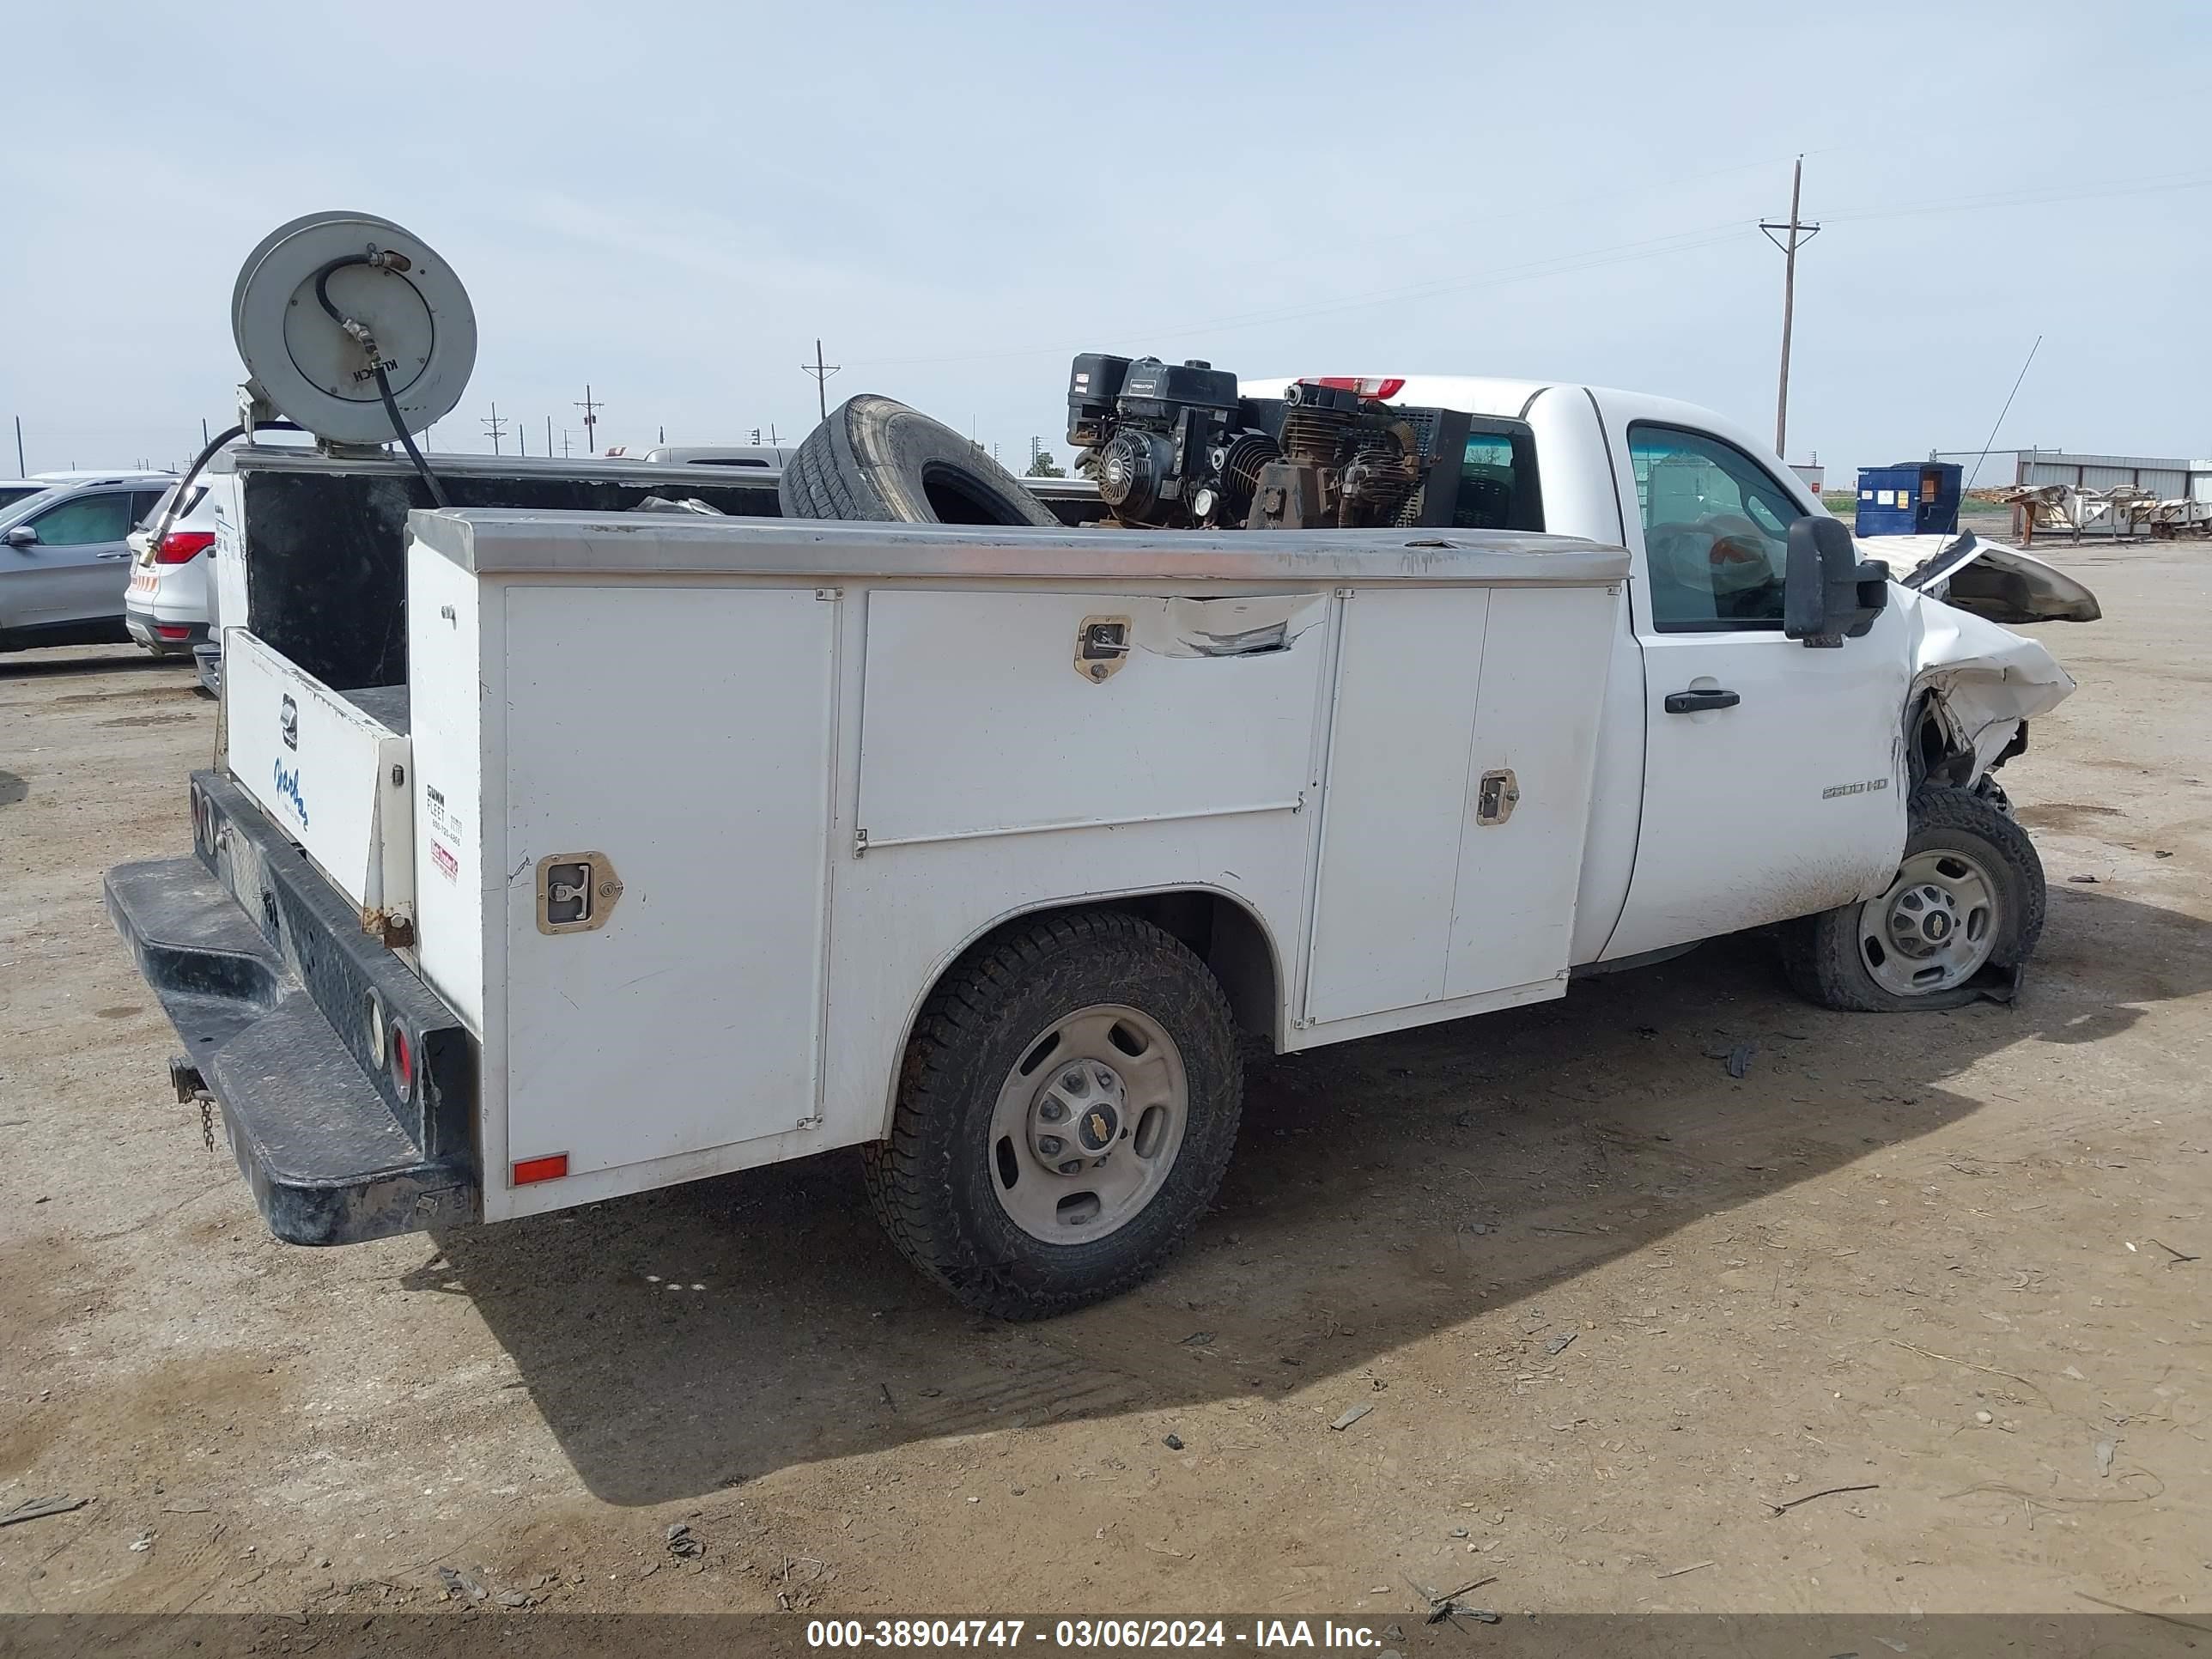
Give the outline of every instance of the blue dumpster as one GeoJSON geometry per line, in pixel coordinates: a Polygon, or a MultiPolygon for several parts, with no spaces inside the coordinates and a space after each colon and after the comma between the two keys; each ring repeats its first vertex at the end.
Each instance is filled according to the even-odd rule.
{"type": "Polygon", "coordinates": [[[1859,470],[1855,533],[1861,537],[1949,532],[1956,528],[1960,504],[1962,469],[1958,465],[1930,461],[1859,470]]]}

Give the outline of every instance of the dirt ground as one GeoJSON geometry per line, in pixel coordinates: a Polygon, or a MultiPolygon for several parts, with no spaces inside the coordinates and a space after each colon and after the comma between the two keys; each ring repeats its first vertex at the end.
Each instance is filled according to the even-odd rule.
{"type": "Polygon", "coordinates": [[[183,775],[210,752],[215,717],[183,668],[92,651],[0,659],[0,1509],[66,1493],[86,1507],[0,1530],[0,1610],[356,1611],[436,1607],[444,1569],[547,1610],[1409,1612],[1415,1592],[1495,1577],[1479,1598],[1504,1610],[2084,1611],[2084,1595],[2184,1617],[2212,1605],[2212,550],[2136,547],[2063,558],[2101,593],[2108,621],[2044,631],[2082,684],[2005,775],[2051,873],[2051,922],[2021,1001],[1935,1016],[1832,1015],[1792,1000],[1760,939],[1724,940],[1666,966],[1581,984],[1565,1002],[1259,1066],[1228,1188],[1191,1250],[1137,1295],[1046,1326],[1002,1327],[957,1313],[910,1273],[872,1227],[846,1156],[700,1184],[550,1219],[315,1253],[271,1242],[233,1167],[165,1085],[174,1037],[102,914],[105,866],[186,850],[183,775]],[[684,1559],[665,1540],[680,1522],[705,1552],[684,1559]],[[1741,1081],[1722,1056],[1757,1045],[1741,1081]]]}

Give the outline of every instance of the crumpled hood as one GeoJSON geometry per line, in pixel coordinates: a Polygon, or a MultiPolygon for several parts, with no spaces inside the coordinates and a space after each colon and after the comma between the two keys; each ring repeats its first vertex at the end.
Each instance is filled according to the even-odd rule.
{"type": "Polygon", "coordinates": [[[1966,533],[1881,537],[1860,540],[1862,556],[1887,560],[1894,580],[1993,622],[2012,623],[2051,621],[2090,622],[2100,619],[2101,611],[2094,594],[2076,579],[2026,551],[1966,533]]]}
{"type": "MultiPolygon", "coordinates": [[[[1913,672],[1912,696],[1931,690],[1939,696],[1960,738],[1972,745],[1976,757],[1975,776],[1980,775],[2011,741],[2020,723],[2051,710],[2074,691],[2076,684],[2040,642],[1948,602],[1893,584],[1891,596],[1906,620],[1913,672]]],[[[1906,539],[1885,538],[1878,544],[1906,539]]]]}

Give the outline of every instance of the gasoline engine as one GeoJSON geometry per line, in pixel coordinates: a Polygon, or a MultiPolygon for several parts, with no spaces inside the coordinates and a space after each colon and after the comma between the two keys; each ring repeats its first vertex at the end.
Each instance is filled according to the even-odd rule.
{"type": "Polygon", "coordinates": [[[1070,379],[1068,440],[1079,449],[1077,469],[1096,478],[1103,503],[1116,523],[1155,527],[1267,528],[1368,527],[1450,523],[1467,418],[1445,410],[1395,409],[1357,382],[1295,381],[1280,398],[1240,398],[1237,377],[1196,359],[1175,366],[1158,359],[1085,354],[1074,358],[1070,379]]]}

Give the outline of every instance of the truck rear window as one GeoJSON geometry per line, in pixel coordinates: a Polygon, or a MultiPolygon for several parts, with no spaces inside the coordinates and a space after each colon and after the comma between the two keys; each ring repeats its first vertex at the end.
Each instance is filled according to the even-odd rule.
{"type": "Polygon", "coordinates": [[[1532,434],[1516,422],[1476,422],[1466,438],[1458,496],[1452,521],[1455,527],[1470,529],[1541,531],[1544,526],[1532,434]]]}

